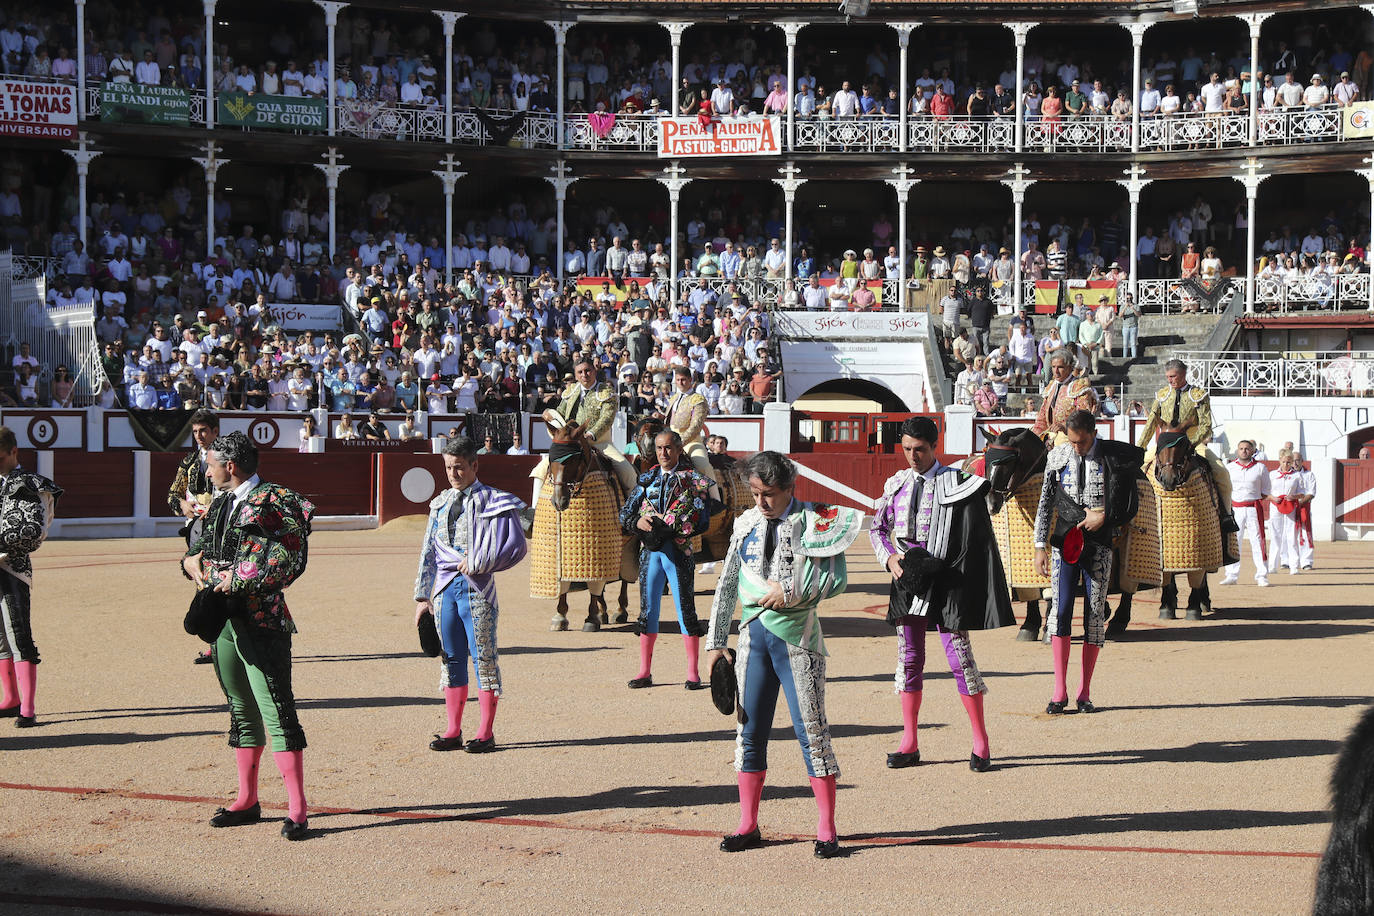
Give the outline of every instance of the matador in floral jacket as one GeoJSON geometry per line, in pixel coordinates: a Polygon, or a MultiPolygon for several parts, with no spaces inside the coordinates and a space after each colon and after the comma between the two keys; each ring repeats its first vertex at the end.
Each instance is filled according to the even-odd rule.
{"type": "Polygon", "coordinates": [[[213,589],[225,603],[228,617],[214,645],[214,667],[231,710],[230,746],[236,749],[240,795],[228,809],[220,809],[211,820],[212,827],[228,827],[256,821],[261,816],[257,796],[258,763],[269,736],[288,793],[288,815],[281,834],[292,841],[307,835],[301,754],[307,743],[297,715],[291,683],[291,635],[297,631],[282,592],[305,571],[314,504],[281,485],[262,482],[257,474],[258,456],[254,442],[237,432],[216,439],[207,451],[207,473],[219,494],[205,515],[205,523],[183,560],[183,570],[200,588],[213,589]]]}
{"type": "Polygon", "coordinates": [[[655,439],[655,451],[660,465],[639,476],[636,485],[619,513],[622,531],[640,540],[639,586],[642,606],[636,627],[640,640],[640,670],[629,683],[630,688],[650,687],[653,648],[659,631],[660,604],[666,585],[675,605],[687,657],[687,689],[700,689],[703,685],[699,675],[699,645],[707,627],[698,619],[694,605],[694,566],[691,539],[705,529],[709,516],[708,493],[713,482],[684,461],[682,440],[678,433],[664,429],[655,439]]]}

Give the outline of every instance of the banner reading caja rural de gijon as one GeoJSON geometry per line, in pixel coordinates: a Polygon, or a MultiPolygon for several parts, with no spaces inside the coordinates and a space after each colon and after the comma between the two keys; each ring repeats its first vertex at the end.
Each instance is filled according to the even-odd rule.
{"type": "Polygon", "coordinates": [[[75,87],[69,84],[40,82],[20,79],[0,79],[0,135],[77,140],[77,109],[75,87]]]}
{"type": "Polygon", "coordinates": [[[319,132],[327,129],[327,101],[323,99],[236,92],[218,94],[217,117],[220,124],[227,126],[241,126],[260,129],[319,132]]]}
{"type": "Polygon", "coordinates": [[[767,117],[731,117],[714,119],[706,125],[691,117],[665,117],[659,120],[658,156],[666,158],[720,157],[770,155],[781,155],[781,119],[775,116],[767,117]]]}

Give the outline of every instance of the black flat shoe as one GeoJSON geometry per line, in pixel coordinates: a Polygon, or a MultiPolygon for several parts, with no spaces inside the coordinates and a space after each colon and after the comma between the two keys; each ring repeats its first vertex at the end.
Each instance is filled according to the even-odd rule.
{"type": "Polygon", "coordinates": [[[710,685],[700,680],[690,681],[691,680],[684,682],[684,688],[688,690],[700,690],[709,688],[710,685]]]}
{"type": "Polygon", "coordinates": [[[463,748],[467,753],[474,754],[486,753],[494,751],[497,748],[493,736],[486,739],[474,739],[468,742],[463,748]]]}
{"type": "Polygon", "coordinates": [[[990,755],[987,757],[981,757],[975,754],[970,755],[969,766],[970,770],[976,772],[987,772],[990,768],[990,755]]]}
{"type": "Polygon", "coordinates": [[[19,716],[20,706],[17,704],[10,707],[0,708],[0,718],[14,718],[19,716]]]}
{"type": "Polygon", "coordinates": [[[1076,704],[1077,712],[1086,714],[1095,713],[1102,710],[1098,707],[1089,700],[1085,699],[1077,699],[1076,704]]]}
{"type": "Polygon", "coordinates": [[[840,848],[837,839],[826,841],[817,840],[814,844],[814,854],[816,858],[825,859],[834,858],[840,854],[840,848]]]}
{"type": "Polygon", "coordinates": [[[15,728],[31,728],[37,726],[36,716],[28,716],[18,715],[15,720],[15,728]]]}
{"type": "Polygon", "coordinates": [[[286,839],[292,841],[298,841],[307,838],[308,832],[308,820],[297,823],[288,817],[284,820],[281,832],[281,836],[286,839]]]}
{"type": "Polygon", "coordinates": [[[903,752],[888,753],[886,760],[886,767],[895,769],[911,767],[920,764],[920,754],[918,750],[907,753],[903,752]]]}
{"type": "Polygon", "coordinates": [[[217,828],[234,827],[254,823],[261,819],[261,805],[256,803],[249,808],[240,810],[231,810],[223,808],[219,808],[209,821],[211,827],[217,828]]]}
{"type": "Polygon", "coordinates": [[[720,850],[732,853],[762,846],[761,834],[757,827],[752,831],[745,834],[736,834],[725,836],[719,846],[720,850]]]}
{"type": "Polygon", "coordinates": [[[213,655],[209,652],[200,654],[194,659],[193,664],[200,665],[209,664],[213,663],[213,655]]]}
{"type": "Polygon", "coordinates": [[[455,737],[449,738],[436,735],[434,740],[429,743],[430,749],[436,751],[449,751],[462,749],[464,744],[461,732],[455,737]]]}
{"type": "Polygon", "coordinates": [[[647,676],[633,679],[628,682],[628,687],[632,689],[637,689],[646,688],[652,686],[652,681],[651,676],[647,676]]]}
{"type": "Polygon", "coordinates": [[[1051,701],[1047,704],[1046,713],[1052,715],[1060,715],[1065,714],[1068,703],[1067,699],[1063,701],[1051,701]]]}

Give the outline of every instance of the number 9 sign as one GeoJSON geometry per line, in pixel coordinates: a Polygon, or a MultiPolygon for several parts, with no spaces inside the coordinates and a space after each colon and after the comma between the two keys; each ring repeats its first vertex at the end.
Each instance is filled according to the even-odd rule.
{"type": "Polygon", "coordinates": [[[49,416],[35,416],[29,422],[27,429],[27,437],[31,446],[37,449],[47,449],[56,443],[58,436],[58,428],[56,422],[49,416]]]}

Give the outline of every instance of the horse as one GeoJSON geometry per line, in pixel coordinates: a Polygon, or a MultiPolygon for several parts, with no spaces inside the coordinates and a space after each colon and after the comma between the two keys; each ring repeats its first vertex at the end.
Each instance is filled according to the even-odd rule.
{"type": "Polygon", "coordinates": [[[1206,578],[1207,573],[1216,571],[1235,550],[1227,541],[1235,536],[1222,530],[1220,495],[1208,464],[1195,450],[1189,438],[1181,431],[1165,430],[1157,437],[1155,454],[1145,467],[1159,501],[1160,529],[1174,535],[1163,541],[1162,568],[1165,578],[1159,617],[1166,620],[1177,619],[1178,589],[1173,577],[1180,572],[1187,572],[1190,590],[1185,616],[1189,620],[1200,620],[1211,608],[1210,593],[1206,578]]]}
{"type": "Polygon", "coordinates": [[[1349,735],[1331,775],[1332,824],[1327,845],[1319,867],[1313,911],[1314,916],[1352,916],[1374,912],[1374,709],[1369,709],[1349,735]]]}
{"type": "Polygon", "coordinates": [[[1042,627],[1040,600],[1049,601],[1046,591],[1050,581],[1036,572],[1034,565],[1033,532],[1048,451],[1042,439],[1027,428],[1017,427],[999,432],[987,445],[983,454],[966,463],[965,469],[981,473],[991,484],[986,499],[1013,599],[1027,602],[1026,615],[1016,637],[1018,641],[1037,641],[1042,627]]]}
{"type": "MultiPolygon", "coordinates": [[[[1014,599],[1027,601],[1027,615],[1017,635],[1017,641],[1038,641],[1042,628],[1040,601],[1050,606],[1049,579],[1034,569],[1033,532],[1048,451],[1045,442],[1030,429],[1014,428],[1002,431],[987,444],[984,454],[965,468],[983,473],[990,483],[988,505],[1014,599]]],[[[1158,533],[1154,526],[1156,507],[1153,491],[1143,479],[1137,481],[1143,518],[1127,526],[1114,544],[1113,589],[1122,595],[1116,613],[1107,627],[1108,634],[1119,635],[1129,621],[1133,593],[1143,586],[1157,586],[1161,579],[1158,569],[1158,533]]]]}
{"type": "Polygon", "coordinates": [[[550,426],[551,444],[548,466],[535,513],[532,540],[531,597],[557,597],[558,601],[550,629],[557,631],[569,629],[567,593],[572,582],[586,582],[590,594],[588,613],[581,630],[594,633],[610,621],[604,594],[606,581],[622,581],[616,623],[628,622],[627,581],[637,577],[637,554],[634,540],[621,532],[617,518],[627,495],[608,460],[587,440],[581,427],[573,423],[563,427],[550,426]],[[543,510],[546,500],[554,515],[543,510]]]}

